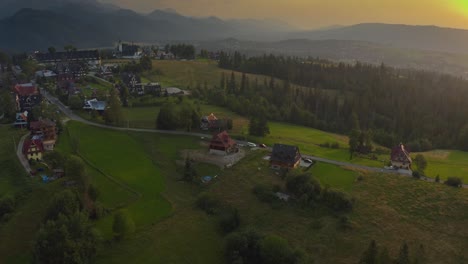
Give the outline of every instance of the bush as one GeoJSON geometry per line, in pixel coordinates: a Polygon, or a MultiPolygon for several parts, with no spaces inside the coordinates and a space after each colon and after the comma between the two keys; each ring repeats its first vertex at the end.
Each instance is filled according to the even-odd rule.
{"type": "Polygon", "coordinates": [[[79,96],[73,95],[75,96],[70,96],[68,100],[68,106],[73,110],[78,110],[82,109],[83,105],[84,105],[82,100],[79,96]]]}
{"type": "Polygon", "coordinates": [[[206,194],[201,194],[198,198],[196,202],[196,206],[200,209],[204,211],[208,214],[215,214],[218,209],[220,206],[218,199],[210,195],[205,193],[206,194]]]}
{"type": "Polygon", "coordinates": [[[118,240],[120,240],[126,237],[131,234],[135,231],[135,225],[133,219],[126,213],[122,211],[118,211],[114,216],[113,224],[112,229],[114,233],[114,237],[118,240]]]}
{"type": "Polygon", "coordinates": [[[234,233],[228,236],[226,240],[226,247],[225,251],[228,263],[261,263],[260,252],[260,243],[263,238],[259,233],[253,230],[246,231],[234,233]]]}
{"type": "Polygon", "coordinates": [[[340,146],[338,142],[333,142],[330,147],[333,149],[339,149],[340,146]]]}
{"type": "Polygon", "coordinates": [[[352,209],[353,205],[351,198],[348,197],[345,193],[335,190],[329,189],[325,189],[323,192],[322,198],[328,207],[336,211],[349,211],[352,209]]]}
{"type": "Polygon", "coordinates": [[[253,193],[256,195],[259,200],[263,202],[270,203],[277,201],[277,198],[271,189],[264,185],[256,185],[253,189],[253,193]]]}
{"type": "Polygon", "coordinates": [[[418,179],[422,178],[421,177],[420,172],[418,171],[413,171],[412,174],[413,178],[418,179]]]}
{"type": "Polygon", "coordinates": [[[13,212],[15,208],[15,201],[13,197],[9,196],[4,196],[0,201],[0,218],[3,218],[4,216],[13,212]]]}
{"type": "Polygon", "coordinates": [[[219,223],[221,230],[225,233],[229,233],[237,229],[240,225],[240,216],[238,210],[235,208],[226,208],[221,214],[219,219],[219,223]]]}
{"type": "Polygon", "coordinates": [[[457,177],[449,177],[445,182],[446,185],[454,187],[458,187],[457,188],[462,186],[463,184],[461,178],[457,177]]]}

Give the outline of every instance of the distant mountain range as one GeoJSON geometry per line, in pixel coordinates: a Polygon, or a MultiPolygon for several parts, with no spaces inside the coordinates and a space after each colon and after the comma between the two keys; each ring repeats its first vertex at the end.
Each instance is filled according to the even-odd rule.
{"type": "Polygon", "coordinates": [[[272,37],[296,29],[281,21],[261,20],[224,20],[214,17],[200,18],[183,16],[173,11],[163,10],[156,10],[149,14],[142,14],[132,11],[102,4],[94,0],[45,0],[40,3],[35,0],[6,0],[0,4],[1,14],[8,16],[0,20],[0,48],[12,51],[37,50],[43,50],[50,46],[62,47],[68,44],[72,44],[80,48],[110,46],[118,40],[148,43],[171,40],[192,40],[221,39],[231,37],[258,39],[259,35],[265,37],[272,37]],[[31,8],[18,8],[25,5],[31,8]],[[7,15],[15,10],[12,16],[7,15]]]}
{"type": "Polygon", "coordinates": [[[286,38],[304,38],[314,40],[323,40],[327,39],[344,40],[353,40],[366,41],[398,47],[405,48],[429,50],[459,53],[468,53],[468,30],[447,28],[443,28],[435,26],[415,26],[391,24],[371,23],[359,24],[351,26],[333,28],[326,30],[304,31],[287,34],[286,38]]]}
{"type": "Polygon", "coordinates": [[[227,48],[231,50],[238,49],[248,53],[279,53],[300,56],[318,56],[335,60],[354,61],[359,60],[371,63],[385,63],[400,67],[408,67],[435,70],[457,74],[468,75],[468,30],[445,28],[433,26],[417,26],[370,23],[347,26],[336,25],[315,30],[301,31],[281,21],[273,20],[238,19],[225,20],[215,17],[190,17],[179,14],[173,10],[156,10],[148,14],[143,14],[102,3],[96,0],[1,0],[0,8],[0,49],[15,52],[21,51],[44,50],[51,46],[61,49],[65,45],[71,44],[79,48],[110,47],[119,40],[140,43],[162,43],[170,41],[180,41],[196,43],[215,49],[227,48]],[[235,39],[248,40],[250,41],[239,41],[235,39]]]}

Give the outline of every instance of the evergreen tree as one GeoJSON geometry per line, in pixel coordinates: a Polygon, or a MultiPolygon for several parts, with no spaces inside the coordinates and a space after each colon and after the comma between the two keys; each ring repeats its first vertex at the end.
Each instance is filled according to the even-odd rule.
{"type": "Polygon", "coordinates": [[[105,111],[104,117],[107,124],[121,125],[124,121],[121,102],[118,95],[118,91],[115,88],[111,89],[110,96],[108,102],[108,106],[106,110],[105,111]]]}
{"type": "Polygon", "coordinates": [[[234,72],[231,72],[231,75],[228,86],[228,93],[231,94],[236,94],[236,90],[237,90],[235,78],[234,72]]]}
{"type": "Polygon", "coordinates": [[[406,242],[404,242],[400,249],[399,256],[396,262],[396,264],[410,264],[409,250],[408,246],[406,242]]]}
{"type": "Polygon", "coordinates": [[[118,240],[120,240],[128,236],[134,232],[135,230],[135,225],[133,220],[128,213],[122,211],[118,211],[118,212],[114,214],[114,217],[112,229],[114,233],[114,237],[118,240]]]}
{"type": "Polygon", "coordinates": [[[375,240],[372,240],[369,245],[368,249],[364,252],[359,262],[359,264],[377,264],[378,258],[378,250],[377,245],[375,240]]]}

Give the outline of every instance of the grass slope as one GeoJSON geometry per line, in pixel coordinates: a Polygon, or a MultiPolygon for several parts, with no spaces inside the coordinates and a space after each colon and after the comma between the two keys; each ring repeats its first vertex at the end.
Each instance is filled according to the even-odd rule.
{"type": "Polygon", "coordinates": [[[56,190],[58,186],[57,184],[45,185],[41,184],[37,179],[33,179],[28,176],[18,159],[14,150],[14,140],[17,144],[21,136],[27,133],[23,130],[18,130],[13,128],[9,125],[0,125],[0,198],[5,195],[10,195],[17,198],[17,206],[10,219],[6,222],[0,222],[0,263],[30,263],[31,259],[31,243],[40,225],[47,202],[51,191],[56,190]]]}

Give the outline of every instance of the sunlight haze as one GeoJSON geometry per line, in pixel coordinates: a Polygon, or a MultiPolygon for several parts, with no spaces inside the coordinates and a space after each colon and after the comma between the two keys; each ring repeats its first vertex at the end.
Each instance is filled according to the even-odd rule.
{"type": "Polygon", "coordinates": [[[409,1],[403,0],[330,0],[326,1],[316,0],[298,0],[282,1],[260,0],[253,1],[243,0],[232,1],[228,0],[196,0],[192,1],[184,0],[101,0],[101,1],[114,4],[140,12],[148,13],[155,9],[162,9],[171,8],[184,15],[197,16],[216,16],[222,18],[254,18],[261,19],[266,18],[282,20],[298,27],[305,28],[313,28],[337,24],[346,25],[369,22],[375,22],[422,25],[434,25],[457,28],[468,28],[468,0],[413,0],[409,1]]]}

